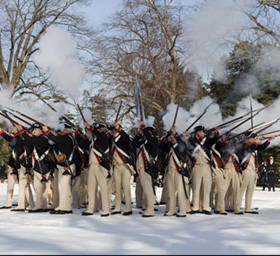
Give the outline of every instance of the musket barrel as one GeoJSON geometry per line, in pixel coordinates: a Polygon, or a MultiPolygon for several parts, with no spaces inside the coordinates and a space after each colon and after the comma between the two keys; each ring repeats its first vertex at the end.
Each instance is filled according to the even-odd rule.
{"type": "Polygon", "coordinates": [[[117,113],[115,120],[115,122],[117,122],[119,118],[120,111],[122,106],[122,100],[121,100],[117,113]]]}
{"type": "Polygon", "coordinates": [[[207,106],[199,117],[184,131],[189,131],[195,124],[196,123],[204,116],[208,109],[213,103],[214,102],[211,103],[207,106]]]}
{"type": "Polygon", "coordinates": [[[87,122],[84,116],[79,104],[77,104],[78,109],[83,120],[83,122],[87,122]]]}
{"type": "Polygon", "coordinates": [[[176,122],[179,109],[179,104],[177,104],[176,111],[174,116],[173,123],[171,127],[174,127],[176,122]]]}

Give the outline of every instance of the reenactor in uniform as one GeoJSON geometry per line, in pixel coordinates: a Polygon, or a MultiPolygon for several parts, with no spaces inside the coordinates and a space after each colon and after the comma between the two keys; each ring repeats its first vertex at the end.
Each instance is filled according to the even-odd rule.
{"type": "Polygon", "coordinates": [[[223,138],[219,139],[219,132],[215,130],[214,135],[215,136],[216,136],[218,140],[216,143],[211,146],[210,151],[211,155],[211,159],[213,163],[212,169],[213,173],[212,178],[212,189],[210,198],[212,201],[213,207],[211,208],[214,208],[214,213],[218,214],[227,215],[225,208],[226,183],[227,176],[224,170],[225,165],[224,156],[223,157],[224,152],[224,148],[226,145],[222,139],[223,138]]]}
{"type": "Polygon", "coordinates": [[[111,214],[121,214],[122,191],[123,191],[125,204],[125,209],[123,215],[132,215],[131,194],[131,188],[130,183],[132,175],[136,173],[134,169],[134,159],[133,153],[132,142],[128,134],[123,130],[121,125],[116,122],[110,127],[112,138],[112,147],[111,152],[113,168],[113,175],[115,187],[115,207],[111,214]]]}
{"type": "Polygon", "coordinates": [[[177,134],[174,128],[173,128],[170,135],[168,139],[172,144],[170,157],[169,158],[169,162],[167,174],[167,180],[168,202],[168,210],[165,214],[165,216],[169,216],[176,215],[176,217],[186,217],[186,213],[191,213],[190,199],[189,178],[193,163],[192,157],[189,150],[188,145],[188,132],[182,133],[181,135],[177,134]],[[176,203],[178,197],[178,202],[179,210],[176,214],[176,203]]]}
{"type": "Polygon", "coordinates": [[[72,179],[76,174],[76,167],[81,161],[78,150],[75,146],[75,139],[71,131],[71,127],[64,123],[64,128],[60,132],[56,133],[48,129],[48,127],[44,125],[43,129],[48,139],[54,142],[58,153],[56,154],[58,174],[59,196],[59,204],[54,210],[50,211],[50,214],[68,214],[72,213],[72,202],[73,198],[72,191],[72,179]]]}
{"type": "Polygon", "coordinates": [[[18,130],[16,126],[14,126],[14,134],[12,135],[5,131],[1,129],[0,132],[1,136],[8,142],[11,149],[11,156],[8,163],[12,166],[13,170],[17,170],[18,174],[19,184],[19,189],[18,206],[11,211],[25,211],[25,209],[31,209],[34,207],[33,197],[32,195],[31,186],[32,180],[30,171],[31,165],[30,161],[28,161],[27,154],[28,156],[27,147],[25,141],[22,136],[23,130],[18,130]],[[28,204],[28,208],[27,207],[28,204]]]}
{"type": "MultiPolygon", "coordinates": [[[[15,165],[15,161],[12,155],[12,150],[10,146],[9,147],[10,155],[7,164],[7,171],[6,169],[7,177],[7,186],[6,199],[3,206],[0,207],[0,209],[11,209],[12,207],[12,202],[15,184],[19,183],[18,182],[18,176],[17,165],[15,165]]],[[[8,143],[7,140],[6,143],[8,143]]]]}
{"type": "Polygon", "coordinates": [[[136,137],[135,141],[138,141],[139,150],[138,150],[136,162],[136,167],[139,177],[144,197],[144,201],[142,207],[144,207],[144,210],[141,217],[150,217],[154,216],[154,205],[156,201],[156,196],[155,194],[153,181],[157,178],[158,174],[157,170],[156,165],[158,154],[158,139],[154,127],[145,127],[144,123],[140,121],[140,127],[139,132],[136,137]]]}
{"type": "Polygon", "coordinates": [[[97,197],[98,189],[100,189],[101,200],[102,204],[102,212],[101,216],[105,217],[109,216],[109,205],[108,188],[107,179],[110,179],[112,175],[111,172],[111,166],[109,156],[110,150],[109,139],[106,133],[107,127],[103,124],[99,123],[95,123],[91,126],[85,122],[84,124],[85,126],[91,134],[92,140],[89,163],[90,165],[88,173],[88,205],[86,210],[82,212],[82,215],[91,215],[95,212],[98,207],[97,197]]]}
{"type": "Polygon", "coordinates": [[[71,134],[70,131],[71,126],[70,126],[66,124],[65,123],[66,128],[68,126],[69,132],[74,143],[75,165],[75,172],[73,176],[72,177],[72,207],[75,208],[80,208],[83,206],[84,200],[82,193],[84,193],[84,184],[82,184],[82,177],[85,175],[82,175],[85,169],[86,158],[85,151],[87,146],[87,142],[85,136],[77,129],[75,129],[74,133],[71,134]]]}
{"type": "Polygon", "coordinates": [[[159,183],[162,187],[161,199],[160,200],[159,204],[166,204],[166,211],[168,211],[168,202],[169,202],[168,198],[167,179],[168,165],[170,154],[172,144],[168,139],[170,135],[170,131],[160,139],[159,144],[158,166],[159,170],[159,174],[160,178],[159,183]]]}
{"type": "Polygon", "coordinates": [[[189,142],[191,154],[194,159],[194,166],[192,170],[191,177],[192,191],[193,195],[192,200],[192,214],[203,212],[204,214],[211,215],[210,199],[211,185],[212,187],[213,163],[211,157],[210,150],[211,146],[215,143],[216,138],[213,138],[211,133],[207,133],[203,126],[198,126],[194,128],[194,131],[189,138],[189,142]]]}
{"type": "Polygon", "coordinates": [[[238,157],[236,154],[236,152],[239,147],[240,143],[238,138],[234,139],[226,139],[229,137],[222,137],[222,142],[223,142],[222,146],[221,153],[225,167],[224,168],[224,173],[226,177],[225,182],[225,189],[222,191],[225,192],[224,199],[224,204],[221,209],[224,210],[224,206],[226,211],[230,212],[234,212],[234,214],[244,214],[240,210],[239,199],[241,184],[241,171],[238,157]]]}
{"type": "Polygon", "coordinates": [[[87,203],[88,199],[87,198],[87,180],[89,165],[89,159],[90,145],[91,143],[87,135],[83,133],[80,129],[75,131],[75,137],[80,149],[79,149],[82,154],[81,155],[83,159],[83,165],[81,170],[79,186],[76,186],[76,191],[78,191],[78,206],[80,207],[84,207],[87,203]]]}
{"type": "Polygon", "coordinates": [[[33,182],[34,188],[36,195],[35,207],[27,212],[45,212],[51,210],[48,208],[47,187],[51,181],[49,178],[51,174],[52,166],[52,161],[49,154],[51,149],[48,138],[43,134],[42,126],[38,123],[33,123],[29,129],[32,134],[26,133],[22,126],[20,132],[24,138],[28,148],[28,150],[32,155],[33,182]]]}
{"type": "Polygon", "coordinates": [[[260,139],[252,135],[244,141],[241,149],[237,152],[240,162],[242,173],[241,189],[239,199],[239,205],[241,205],[242,199],[245,192],[245,213],[258,214],[258,212],[252,209],[252,205],[253,195],[258,177],[258,169],[259,165],[258,164],[257,155],[258,151],[262,151],[266,149],[270,143],[270,140],[274,138],[273,136],[269,137],[264,143],[260,144],[260,139]]]}

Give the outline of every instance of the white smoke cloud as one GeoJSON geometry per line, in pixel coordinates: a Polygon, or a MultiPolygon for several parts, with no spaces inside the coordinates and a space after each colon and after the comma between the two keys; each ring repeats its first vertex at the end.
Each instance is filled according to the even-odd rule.
{"type": "MultiPolygon", "coordinates": [[[[279,112],[280,97],[276,100],[269,106],[260,112],[260,113],[253,117],[253,125],[257,125],[263,123],[268,123],[279,118],[280,117],[279,112]]],[[[228,121],[237,117],[245,114],[249,112],[250,112],[250,96],[243,98],[238,104],[237,110],[235,115],[224,120],[224,122],[228,121]]],[[[247,122],[235,129],[233,132],[237,134],[245,131],[246,130],[251,128],[251,121],[247,121],[247,122]]],[[[279,121],[261,133],[263,133],[278,130],[280,129],[280,121],[279,121]]],[[[253,110],[262,108],[265,106],[252,98],[252,108],[253,110]]],[[[280,136],[279,138],[277,137],[276,139],[272,140],[270,146],[274,146],[279,144],[280,142],[280,136]]],[[[221,133],[224,133],[238,123],[236,123],[222,130],[221,133]]],[[[246,116],[250,118],[250,115],[246,116]]],[[[259,129],[255,130],[258,131],[259,129]]]]}
{"type": "MultiPolygon", "coordinates": [[[[210,128],[220,124],[222,119],[220,109],[218,105],[213,102],[215,101],[208,96],[195,102],[189,111],[186,110],[180,107],[178,113],[175,125],[178,132],[181,133],[187,129],[203,112],[209,106],[206,113],[191,127],[190,132],[191,132],[193,128],[199,125],[207,126],[205,127],[210,128]]],[[[176,104],[168,104],[166,112],[162,119],[164,126],[165,131],[170,130],[173,123],[174,118],[177,106],[176,104]]]]}
{"type": "MultiPolygon", "coordinates": [[[[163,115],[162,120],[164,125],[164,129],[167,131],[170,130],[173,124],[176,111],[177,107],[177,104],[168,104],[167,107],[166,113],[163,115]]],[[[182,133],[187,127],[187,123],[190,114],[184,109],[181,107],[179,107],[177,116],[175,124],[176,130],[180,133],[182,133]]]]}
{"type": "MultiPolygon", "coordinates": [[[[83,109],[83,114],[87,122],[91,124],[92,123],[93,123],[92,113],[88,108],[84,108],[86,109],[83,109]]],[[[79,115],[80,119],[81,119],[79,123],[83,123],[83,119],[82,121],[81,115],[79,115]]]]}
{"type": "Polygon", "coordinates": [[[74,99],[78,99],[79,93],[79,89],[81,85],[84,73],[83,69],[75,57],[76,47],[75,43],[70,33],[60,28],[52,26],[46,32],[39,41],[39,52],[34,58],[35,62],[43,69],[47,70],[51,76],[54,81],[56,86],[61,90],[65,92],[67,96],[73,97],[74,99]]]}
{"type": "Polygon", "coordinates": [[[144,123],[146,126],[153,127],[154,122],[155,118],[155,117],[149,115],[144,121],[144,123]]]}
{"type": "MultiPolygon", "coordinates": [[[[29,116],[30,117],[51,127],[56,127],[58,123],[58,118],[61,116],[60,113],[55,112],[49,108],[42,102],[36,101],[36,105],[34,102],[24,101],[24,102],[11,98],[12,91],[3,88],[0,92],[1,106],[0,104],[1,110],[7,110],[9,108],[20,112],[29,116]]],[[[20,124],[28,128],[30,126],[9,114],[11,118],[18,122],[20,124]]],[[[22,116],[21,114],[13,112],[13,113],[21,118],[31,124],[34,122],[22,116]]],[[[11,126],[10,122],[4,117],[0,116],[0,120],[6,122],[10,126],[11,126]]]]}
{"type": "Polygon", "coordinates": [[[191,45],[187,44],[190,50],[191,56],[189,61],[192,70],[196,71],[205,78],[205,74],[212,75],[214,72],[217,79],[223,80],[225,77],[225,65],[224,56],[228,54],[231,49],[232,44],[236,42],[235,37],[251,22],[244,12],[244,11],[249,10],[256,5],[256,0],[208,0],[203,7],[190,22],[186,22],[184,28],[184,34],[185,40],[191,45]]]}

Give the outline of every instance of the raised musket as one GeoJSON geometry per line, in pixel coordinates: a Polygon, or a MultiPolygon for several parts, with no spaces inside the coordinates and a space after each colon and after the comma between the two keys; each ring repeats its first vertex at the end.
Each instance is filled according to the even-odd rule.
{"type": "Polygon", "coordinates": [[[277,119],[276,119],[266,124],[266,126],[260,130],[254,133],[257,134],[258,134],[262,132],[272,126],[280,120],[280,118],[279,118],[277,119]]]}
{"type": "MultiPolygon", "coordinates": [[[[271,136],[256,136],[259,137],[260,140],[266,140],[270,138],[271,136]]],[[[280,134],[274,134],[276,135],[271,135],[274,137],[279,137],[280,135],[280,134]]]]}
{"type": "Polygon", "coordinates": [[[173,122],[171,128],[176,126],[175,125],[177,119],[179,108],[179,104],[177,104],[177,105],[174,117],[173,122]]]}
{"type": "Polygon", "coordinates": [[[251,128],[253,128],[253,117],[252,114],[253,116],[252,102],[252,96],[250,93],[250,105],[251,119],[251,128]]]}
{"type": "Polygon", "coordinates": [[[144,109],[142,101],[141,90],[141,85],[137,76],[136,75],[135,81],[136,79],[135,96],[136,113],[136,117],[138,121],[144,121],[145,117],[144,109]]]}
{"type": "Polygon", "coordinates": [[[65,116],[61,116],[61,119],[65,120],[67,124],[68,123],[70,126],[75,127],[77,126],[65,116]]]}
{"type": "Polygon", "coordinates": [[[27,128],[23,126],[11,118],[7,113],[2,111],[1,113],[0,111],[0,115],[4,117],[5,118],[10,121],[13,126],[19,125],[23,127],[25,129],[27,128]]]}
{"type": "Polygon", "coordinates": [[[9,110],[13,111],[19,114],[35,123],[37,123],[42,126],[46,126],[48,129],[53,130],[54,130],[54,129],[39,121],[21,112],[20,111],[9,108],[7,109],[11,109],[9,110]]]}
{"type": "Polygon", "coordinates": [[[199,117],[188,127],[187,128],[185,131],[189,131],[200,119],[204,116],[208,109],[213,103],[214,102],[211,103],[207,106],[199,117]]]}
{"type": "Polygon", "coordinates": [[[79,104],[77,104],[78,109],[81,116],[83,120],[83,122],[87,122],[84,116],[79,104]]]}
{"type": "Polygon", "coordinates": [[[24,123],[30,126],[32,126],[30,125],[32,124],[27,121],[16,115],[10,111],[8,110],[4,110],[2,111],[11,115],[19,120],[24,123]]]}
{"type": "Polygon", "coordinates": [[[256,116],[259,112],[256,113],[252,116],[251,116],[240,123],[233,127],[229,130],[227,131],[223,134],[218,137],[227,136],[231,132],[242,125],[248,121],[250,121],[252,117],[256,116]]]}
{"type": "MultiPolygon", "coordinates": [[[[244,118],[247,118],[245,117],[252,113],[257,112],[256,114],[260,113],[263,110],[271,105],[270,103],[270,105],[250,111],[249,112],[245,114],[230,120],[219,125],[215,127],[210,129],[210,130],[213,129],[213,130],[216,129],[220,129],[225,127],[232,123],[238,122],[242,120],[244,120],[244,118]]],[[[254,117],[256,115],[252,115],[250,118],[254,117]]]]}
{"type": "Polygon", "coordinates": [[[257,129],[260,129],[258,128],[263,127],[264,123],[265,122],[262,122],[254,126],[253,127],[246,130],[240,133],[230,137],[227,139],[232,139],[240,136],[249,132],[250,133],[257,129]]]}
{"type": "Polygon", "coordinates": [[[117,122],[119,118],[120,112],[122,105],[122,101],[121,99],[120,103],[117,113],[115,120],[115,122],[117,122]]]}
{"type": "MultiPolygon", "coordinates": [[[[274,130],[276,131],[267,132],[262,134],[258,134],[258,136],[263,136],[274,133],[279,132],[280,132],[280,130],[274,130]]],[[[273,134],[272,136],[274,136],[273,134]]]]}

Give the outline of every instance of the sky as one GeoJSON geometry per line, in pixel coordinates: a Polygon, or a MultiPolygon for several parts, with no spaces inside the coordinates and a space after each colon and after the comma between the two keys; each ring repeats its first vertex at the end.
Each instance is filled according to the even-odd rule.
{"type": "MultiPolygon", "coordinates": [[[[121,7],[123,0],[91,0],[91,2],[90,6],[85,7],[83,11],[88,19],[89,24],[96,28],[100,27],[103,22],[104,22],[112,15],[121,8],[121,7]]],[[[196,4],[202,0],[173,0],[174,3],[183,4],[181,5],[187,6],[196,3],[196,4]]]]}
{"type": "Polygon", "coordinates": [[[85,15],[89,18],[88,19],[89,24],[95,27],[98,27],[108,18],[121,7],[122,0],[91,0],[91,2],[92,2],[90,6],[84,8],[85,15]]]}

